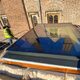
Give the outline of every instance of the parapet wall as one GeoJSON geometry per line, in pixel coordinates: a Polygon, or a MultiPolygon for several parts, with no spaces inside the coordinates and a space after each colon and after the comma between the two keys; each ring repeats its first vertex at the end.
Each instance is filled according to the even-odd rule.
{"type": "Polygon", "coordinates": [[[19,78],[23,77],[27,78],[27,75],[29,75],[31,79],[32,80],[80,80],[80,75],[70,74],[57,72],[47,71],[38,70],[29,68],[23,68],[15,66],[7,65],[0,64],[0,73],[2,73],[12,77],[19,78]]]}

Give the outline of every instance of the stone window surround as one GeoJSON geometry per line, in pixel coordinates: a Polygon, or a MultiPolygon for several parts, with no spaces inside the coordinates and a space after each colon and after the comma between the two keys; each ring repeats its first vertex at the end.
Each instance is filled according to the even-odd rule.
{"type": "Polygon", "coordinates": [[[33,11],[31,12],[27,12],[28,17],[31,29],[33,27],[32,18],[32,16],[36,16],[37,18],[37,23],[39,23],[39,12],[37,11],[33,11]]]}
{"type": "Polygon", "coordinates": [[[34,12],[28,12],[28,16],[30,17],[32,15],[38,15],[39,18],[39,12],[32,11],[34,12]]]}
{"type": "Polygon", "coordinates": [[[61,14],[62,14],[62,10],[53,10],[51,11],[45,11],[45,16],[48,24],[47,14],[49,14],[58,15],[59,19],[58,20],[60,24],[61,14]]]}

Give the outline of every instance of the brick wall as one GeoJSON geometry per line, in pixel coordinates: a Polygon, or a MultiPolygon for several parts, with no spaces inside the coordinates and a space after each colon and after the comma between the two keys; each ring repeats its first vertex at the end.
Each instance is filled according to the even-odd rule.
{"type": "Polygon", "coordinates": [[[5,13],[3,7],[2,3],[1,2],[0,0],[0,15],[5,13]]]}
{"type": "Polygon", "coordinates": [[[16,36],[21,36],[26,32],[29,30],[28,22],[27,21],[25,13],[22,2],[22,0],[3,0],[1,1],[3,6],[3,7],[5,11],[6,16],[7,15],[9,22],[11,26],[11,28],[13,32],[15,35],[16,36]]]}

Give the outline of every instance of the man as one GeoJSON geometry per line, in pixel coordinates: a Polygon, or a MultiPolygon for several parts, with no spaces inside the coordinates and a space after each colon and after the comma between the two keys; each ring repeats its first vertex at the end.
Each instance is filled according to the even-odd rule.
{"type": "Polygon", "coordinates": [[[8,41],[10,45],[14,42],[12,40],[14,37],[9,27],[10,26],[4,26],[3,29],[4,36],[8,41]]]}

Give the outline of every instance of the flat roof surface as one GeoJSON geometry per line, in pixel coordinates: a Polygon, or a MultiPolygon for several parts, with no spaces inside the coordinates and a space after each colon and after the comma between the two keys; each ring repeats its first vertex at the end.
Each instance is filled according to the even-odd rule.
{"type": "Polygon", "coordinates": [[[61,30],[65,32],[64,30],[65,26],[68,32],[69,30],[69,35],[71,32],[71,34],[68,38],[70,37],[74,42],[78,42],[76,40],[80,41],[79,40],[79,39],[78,35],[77,38],[75,34],[77,34],[76,32],[77,28],[76,30],[75,27],[71,24],[41,24],[37,25],[34,29],[31,30],[23,36],[13,44],[6,50],[6,55],[4,55],[4,58],[17,60],[28,61],[36,62],[41,63],[45,63],[47,64],[58,65],[72,67],[80,68],[80,59],[77,57],[75,56],[80,56],[79,51],[78,52],[74,49],[75,47],[79,50],[80,50],[80,45],[73,47],[75,46],[71,45],[73,43],[68,41],[68,39],[66,43],[64,42],[65,40],[65,38],[61,38],[57,41],[55,42],[51,40],[50,36],[47,35],[45,29],[46,31],[46,27],[51,29],[53,34],[54,34],[53,32],[55,28],[59,30],[60,30],[60,35],[61,34],[64,34],[62,33],[61,32],[61,30]],[[67,46],[67,44],[73,46],[72,47],[70,51],[67,51],[67,53],[63,50],[64,44],[67,46]],[[41,47],[43,51],[41,52],[38,51],[38,47],[41,47]],[[61,48],[61,49],[58,49],[58,47],[61,48]],[[52,49],[52,53],[50,52],[52,49]],[[62,49],[62,52],[60,52],[61,50],[62,49]],[[37,46],[34,45],[38,44],[37,45],[37,46]],[[38,39],[39,37],[39,41],[38,39]],[[63,52],[65,53],[62,53],[63,52]]]}

